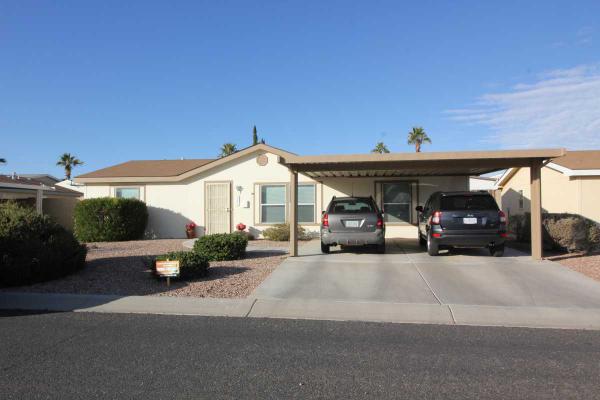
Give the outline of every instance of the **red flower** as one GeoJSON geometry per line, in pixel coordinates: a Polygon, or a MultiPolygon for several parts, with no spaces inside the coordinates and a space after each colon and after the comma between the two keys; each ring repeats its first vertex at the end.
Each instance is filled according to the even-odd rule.
{"type": "Polygon", "coordinates": [[[186,229],[186,230],[190,231],[195,229],[196,228],[196,224],[192,221],[190,222],[189,223],[185,225],[186,229]]]}
{"type": "Polygon", "coordinates": [[[242,223],[238,223],[236,226],[236,228],[238,231],[242,231],[246,229],[246,225],[242,223]]]}

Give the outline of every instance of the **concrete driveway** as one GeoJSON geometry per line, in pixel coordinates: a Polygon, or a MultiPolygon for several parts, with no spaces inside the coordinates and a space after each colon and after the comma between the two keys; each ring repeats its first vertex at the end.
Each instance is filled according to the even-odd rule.
{"type": "Polygon", "coordinates": [[[509,249],[503,258],[491,257],[486,249],[466,249],[436,257],[430,257],[411,239],[388,240],[388,253],[383,255],[361,252],[343,252],[334,250],[328,255],[320,254],[317,241],[300,247],[301,256],[287,259],[256,289],[251,297],[259,299],[282,299],[323,300],[357,302],[401,303],[520,307],[600,308],[600,283],[551,261],[533,261],[528,255],[509,249]]]}

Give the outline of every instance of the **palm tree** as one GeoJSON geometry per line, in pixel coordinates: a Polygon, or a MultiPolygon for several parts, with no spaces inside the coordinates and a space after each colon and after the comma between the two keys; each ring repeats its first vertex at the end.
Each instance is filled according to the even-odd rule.
{"type": "Polygon", "coordinates": [[[384,154],[385,153],[390,153],[390,152],[386,145],[382,142],[378,142],[375,147],[371,152],[374,153],[384,154]]]}
{"type": "Polygon", "coordinates": [[[4,158],[0,158],[0,164],[5,164],[6,163],[6,159],[4,158]]]}
{"type": "Polygon", "coordinates": [[[235,144],[231,143],[226,143],[221,146],[219,157],[221,157],[220,158],[228,156],[238,151],[238,150],[235,144]]]}
{"type": "Polygon", "coordinates": [[[431,139],[429,138],[427,134],[422,127],[413,127],[411,131],[408,134],[408,144],[414,144],[416,153],[421,151],[421,147],[423,143],[432,143],[431,139]]]}
{"type": "Polygon", "coordinates": [[[71,178],[72,169],[77,166],[85,164],[75,156],[69,153],[65,153],[59,158],[59,161],[55,165],[64,167],[66,180],[70,180],[71,178]]]}

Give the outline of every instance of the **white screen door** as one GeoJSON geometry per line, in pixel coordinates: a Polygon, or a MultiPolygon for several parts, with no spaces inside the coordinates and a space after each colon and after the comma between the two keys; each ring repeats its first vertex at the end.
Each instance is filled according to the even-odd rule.
{"type": "Polygon", "coordinates": [[[213,183],[207,182],[206,185],[205,204],[206,216],[206,234],[225,233],[231,233],[231,187],[229,182],[219,183],[213,183]]]}

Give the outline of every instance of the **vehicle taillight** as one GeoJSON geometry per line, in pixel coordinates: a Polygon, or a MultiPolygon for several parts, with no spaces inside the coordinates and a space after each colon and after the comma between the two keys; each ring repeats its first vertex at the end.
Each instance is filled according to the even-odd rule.
{"type": "Polygon", "coordinates": [[[380,216],[378,216],[377,223],[376,222],[376,227],[380,229],[383,228],[383,218],[380,216]]]}
{"type": "Polygon", "coordinates": [[[502,211],[499,211],[498,214],[499,218],[499,222],[502,224],[506,224],[507,222],[506,214],[502,211]]]}
{"type": "Polygon", "coordinates": [[[440,211],[434,211],[430,219],[430,225],[439,225],[441,222],[441,218],[442,212],[440,211]]]}
{"type": "Polygon", "coordinates": [[[326,212],[324,215],[323,213],[322,220],[322,224],[324,227],[328,227],[329,226],[328,219],[328,215],[326,212]]]}

